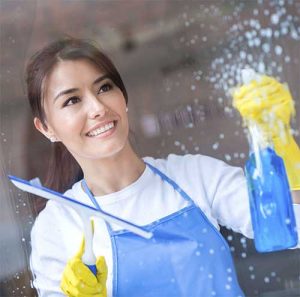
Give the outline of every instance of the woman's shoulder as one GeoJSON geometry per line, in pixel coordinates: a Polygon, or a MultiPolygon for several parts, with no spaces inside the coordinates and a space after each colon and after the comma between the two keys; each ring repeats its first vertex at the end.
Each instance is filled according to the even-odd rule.
{"type": "MultiPolygon", "coordinates": [[[[40,270],[44,268],[52,265],[56,267],[65,263],[70,255],[74,255],[82,237],[82,223],[77,213],[72,208],[55,201],[50,200],[47,203],[45,208],[40,212],[35,221],[31,233],[31,260],[30,262],[31,268],[35,273],[39,273],[40,270]]],[[[72,196],[72,191],[68,190],[63,195],[72,196]]]]}
{"type": "Polygon", "coordinates": [[[244,179],[243,170],[239,167],[235,167],[228,164],[221,160],[209,156],[198,154],[188,154],[182,155],[170,154],[165,158],[157,159],[145,156],[144,161],[148,162],[176,181],[184,185],[186,182],[186,188],[193,188],[210,189],[215,190],[221,183],[221,181],[231,179],[235,181],[244,179]]]}
{"type": "Polygon", "coordinates": [[[197,168],[198,170],[202,168],[205,169],[210,168],[214,168],[228,166],[224,161],[208,156],[200,154],[186,154],[184,155],[170,154],[165,158],[159,158],[147,157],[149,156],[143,158],[144,160],[152,165],[159,167],[163,169],[164,168],[171,171],[181,169],[185,170],[186,169],[197,168]]]}
{"type": "MultiPolygon", "coordinates": [[[[53,233],[57,233],[60,229],[61,225],[69,223],[73,224],[78,222],[78,215],[75,210],[70,207],[58,202],[51,200],[49,200],[46,205],[46,206],[38,215],[35,220],[31,233],[34,234],[44,235],[46,229],[47,230],[46,234],[53,233]]],[[[72,187],[63,193],[63,196],[73,198],[73,194],[72,187]]]]}

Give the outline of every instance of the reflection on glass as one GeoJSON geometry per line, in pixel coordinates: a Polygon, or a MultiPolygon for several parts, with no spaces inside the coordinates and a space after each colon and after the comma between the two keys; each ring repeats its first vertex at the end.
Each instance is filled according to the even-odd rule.
{"type": "MultiPolygon", "coordinates": [[[[10,173],[28,179],[38,176],[45,182],[47,163],[50,151],[49,143],[34,131],[28,104],[24,96],[24,83],[22,76],[25,61],[34,51],[63,33],[97,40],[117,64],[129,92],[130,102],[129,115],[135,136],[135,143],[141,155],[164,157],[171,152],[179,154],[198,153],[209,155],[223,160],[233,165],[244,166],[247,149],[247,144],[240,118],[233,109],[228,94],[231,88],[237,84],[240,76],[239,70],[248,65],[260,72],[275,76],[288,83],[296,102],[297,116],[292,125],[294,135],[299,143],[299,68],[299,6],[297,1],[223,1],[219,3],[191,2],[186,3],[166,1],[151,2],[147,1],[131,2],[117,1],[98,4],[88,1],[76,2],[3,2],[1,12],[3,21],[1,37],[2,50],[1,85],[1,180],[2,197],[1,212],[1,275],[0,296],[36,296],[31,286],[32,277],[29,268],[29,257],[31,250],[29,234],[38,211],[44,206],[36,203],[37,197],[30,196],[14,188],[8,181],[6,175],[10,173]],[[75,20],[72,24],[65,19],[75,20]]],[[[251,240],[224,228],[222,232],[229,244],[236,268],[240,285],[247,296],[282,296],[297,293],[300,287],[299,250],[292,250],[264,255],[256,253],[251,240]]]]}

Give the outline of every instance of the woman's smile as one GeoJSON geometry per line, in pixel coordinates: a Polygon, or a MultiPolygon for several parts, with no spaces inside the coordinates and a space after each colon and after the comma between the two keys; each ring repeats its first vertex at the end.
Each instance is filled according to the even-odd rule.
{"type": "Polygon", "coordinates": [[[112,121],[101,124],[98,124],[96,128],[93,129],[85,135],[89,136],[87,137],[96,138],[103,138],[111,135],[114,133],[116,125],[117,125],[117,121],[112,121]]]}

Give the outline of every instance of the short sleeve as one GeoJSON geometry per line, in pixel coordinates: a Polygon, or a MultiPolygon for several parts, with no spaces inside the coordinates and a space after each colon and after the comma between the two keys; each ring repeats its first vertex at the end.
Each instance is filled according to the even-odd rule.
{"type": "Polygon", "coordinates": [[[200,155],[195,155],[193,167],[197,166],[199,168],[192,170],[197,173],[202,190],[210,207],[212,217],[221,225],[240,233],[249,238],[253,238],[253,233],[251,221],[247,185],[245,176],[242,168],[231,166],[220,160],[211,157],[200,155]]]}
{"type": "MultiPolygon", "coordinates": [[[[246,177],[242,168],[231,166],[222,161],[205,157],[199,165],[202,171],[202,179],[205,185],[207,195],[210,202],[212,214],[219,224],[240,233],[249,238],[253,238],[254,237],[251,219],[249,200],[246,177]]],[[[300,234],[300,204],[293,204],[294,212],[296,220],[297,233],[300,234]]],[[[300,247],[300,241],[299,238],[297,247],[300,247]]]]}
{"type": "Polygon", "coordinates": [[[166,170],[175,181],[182,187],[201,209],[214,226],[222,225],[235,231],[241,233],[247,237],[253,238],[253,234],[251,221],[246,179],[242,168],[231,166],[220,160],[199,154],[194,155],[188,154],[183,156],[173,155],[169,155],[166,170]]]}
{"type": "Polygon", "coordinates": [[[250,213],[250,209],[246,179],[243,170],[240,168],[227,165],[226,163],[221,162],[216,165],[214,179],[211,183],[215,187],[210,187],[210,195],[212,211],[213,216],[216,218],[219,224],[240,233],[249,238],[253,238],[253,232],[250,213]]]}

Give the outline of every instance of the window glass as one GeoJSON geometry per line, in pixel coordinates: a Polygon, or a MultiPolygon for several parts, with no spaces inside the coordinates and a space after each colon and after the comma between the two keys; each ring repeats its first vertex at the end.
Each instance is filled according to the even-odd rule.
{"type": "MultiPolygon", "coordinates": [[[[291,123],[296,141],[300,144],[300,87],[299,83],[300,71],[300,2],[296,0],[216,1],[172,1],[168,0],[154,1],[147,0],[113,1],[1,1],[1,103],[0,127],[1,159],[1,225],[0,296],[37,296],[32,284],[29,260],[31,250],[30,232],[36,217],[44,205],[44,200],[16,189],[6,177],[10,174],[29,180],[37,176],[44,182],[50,153],[50,142],[34,129],[30,109],[25,90],[24,72],[27,59],[37,50],[56,38],[67,35],[95,40],[112,59],[118,68],[129,93],[129,113],[132,143],[141,156],[165,157],[169,154],[204,154],[223,160],[232,165],[243,167],[248,155],[248,144],[241,118],[232,106],[230,90],[240,82],[240,69],[250,67],[261,73],[273,76],[288,84],[295,102],[296,114],[291,123]]],[[[300,289],[300,254],[299,249],[263,254],[256,251],[252,240],[222,227],[221,232],[229,244],[235,264],[240,284],[247,296],[296,296],[300,289]]]]}

